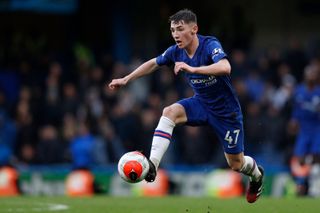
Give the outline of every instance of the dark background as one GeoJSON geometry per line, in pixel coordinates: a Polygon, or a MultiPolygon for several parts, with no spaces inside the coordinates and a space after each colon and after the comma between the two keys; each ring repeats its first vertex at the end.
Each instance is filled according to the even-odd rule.
{"type": "Polygon", "coordinates": [[[2,7],[0,15],[0,46],[5,45],[14,33],[22,33],[33,38],[42,37],[46,38],[48,49],[63,52],[75,42],[80,41],[97,51],[106,51],[114,54],[121,59],[128,62],[126,58],[137,54],[147,57],[153,56],[172,43],[169,31],[168,17],[178,10],[184,8],[190,8],[198,15],[199,33],[216,35],[224,44],[225,48],[230,49],[235,47],[250,48],[259,48],[274,45],[285,46],[287,40],[293,37],[297,38],[306,46],[310,40],[319,38],[320,10],[320,2],[315,0],[269,1],[256,1],[252,0],[238,1],[154,1],[132,1],[128,0],[112,1],[87,1],[83,0],[63,1],[57,2],[73,2],[74,9],[67,12],[51,11],[34,11],[30,9],[22,8],[13,10],[9,6],[11,1],[1,0],[2,7]]]}

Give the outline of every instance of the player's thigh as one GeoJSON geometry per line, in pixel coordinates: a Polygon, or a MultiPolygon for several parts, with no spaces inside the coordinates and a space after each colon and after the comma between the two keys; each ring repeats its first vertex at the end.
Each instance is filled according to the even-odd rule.
{"type": "Polygon", "coordinates": [[[294,155],[299,157],[303,157],[307,155],[309,152],[310,146],[309,148],[310,135],[308,133],[301,131],[298,135],[296,141],[295,140],[294,151],[294,155]]]}
{"type": "Polygon", "coordinates": [[[208,116],[207,118],[208,112],[205,106],[204,105],[198,98],[194,97],[190,97],[179,101],[176,103],[184,107],[186,118],[185,122],[187,126],[188,125],[193,126],[198,126],[207,124],[208,116]]]}
{"type": "Polygon", "coordinates": [[[223,147],[225,153],[230,154],[238,154],[243,152],[244,150],[244,138],[243,123],[241,118],[237,119],[235,118],[231,120],[230,119],[218,118],[212,115],[209,118],[209,124],[214,130],[219,140],[223,147]]]}

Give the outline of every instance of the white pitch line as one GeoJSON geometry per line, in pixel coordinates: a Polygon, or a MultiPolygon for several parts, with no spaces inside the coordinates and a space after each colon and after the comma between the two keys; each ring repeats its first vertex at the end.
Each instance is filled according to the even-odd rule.
{"type": "MultiPolygon", "coordinates": [[[[45,204],[41,204],[39,203],[35,205],[38,205],[42,207],[34,207],[28,210],[29,211],[34,212],[51,211],[61,211],[69,209],[69,207],[68,205],[60,204],[51,203],[45,204]]],[[[18,208],[11,208],[7,209],[7,212],[25,212],[26,210],[24,208],[20,207],[18,208]]]]}
{"type": "Polygon", "coordinates": [[[48,204],[48,210],[51,211],[60,211],[69,209],[69,206],[68,205],[60,204],[48,204]]]}

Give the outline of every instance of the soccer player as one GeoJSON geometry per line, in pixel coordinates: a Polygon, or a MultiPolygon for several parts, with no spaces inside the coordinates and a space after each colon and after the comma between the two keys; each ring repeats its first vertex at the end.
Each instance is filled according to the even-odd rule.
{"type": "Polygon", "coordinates": [[[296,87],[293,97],[293,110],[292,117],[290,121],[290,125],[299,129],[296,141],[295,143],[293,156],[291,162],[291,170],[296,182],[297,190],[297,194],[301,196],[308,194],[310,171],[312,174],[312,168],[319,167],[320,163],[320,87],[318,83],[319,69],[316,65],[308,65],[304,71],[304,81],[296,87]]]}
{"type": "Polygon", "coordinates": [[[239,102],[232,86],[230,77],[231,67],[228,61],[227,56],[217,38],[209,36],[203,36],[198,33],[197,17],[192,11],[185,9],[179,11],[169,18],[171,34],[176,44],[171,46],[166,51],[157,57],[145,62],[132,72],[123,78],[113,79],[109,85],[109,89],[116,89],[139,77],[149,74],[162,65],[174,65],[174,73],[177,75],[181,73],[186,77],[195,94],[194,96],[184,99],[164,108],[162,115],[156,128],[154,133],[150,155],[150,171],[144,180],[151,182],[155,180],[156,172],[161,160],[169,145],[174,127],[179,124],[183,124],[196,126],[205,125],[210,125],[217,135],[223,147],[228,164],[233,170],[249,176],[250,182],[246,197],[249,203],[255,202],[259,197],[262,191],[263,179],[263,171],[262,167],[257,165],[254,159],[248,156],[244,156],[244,145],[243,118],[239,102]]]}

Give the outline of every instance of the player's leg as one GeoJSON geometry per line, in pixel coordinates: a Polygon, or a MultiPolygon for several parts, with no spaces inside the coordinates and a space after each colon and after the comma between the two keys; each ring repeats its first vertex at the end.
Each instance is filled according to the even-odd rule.
{"type": "Polygon", "coordinates": [[[172,134],[174,127],[178,124],[185,123],[187,120],[186,114],[183,106],[177,103],[176,103],[164,108],[162,115],[156,128],[154,134],[152,144],[150,155],[150,159],[154,164],[158,169],[158,167],[160,162],[162,158],[162,157],[167,149],[171,140],[172,134]]]}
{"type": "Polygon", "coordinates": [[[263,179],[264,171],[262,167],[257,165],[255,161],[252,157],[248,156],[244,156],[243,152],[242,152],[238,154],[231,154],[225,153],[226,158],[230,168],[236,171],[246,175],[249,177],[249,187],[247,191],[246,198],[249,203],[253,203],[254,202],[258,199],[262,192],[263,188],[263,179]]]}
{"type": "Polygon", "coordinates": [[[259,197],[262,191],[263,177],[263,168],[260,166],[258,166],[253,158],[249,156],[244,156],[244,138],[242,118],[240,114],[238,117],[226,119],[217,118],[214,116],[209,117],[210,121],[209,122],[216,132],[219,139],[223,146],[225,154],[226,159],[230,168],[236,171],[244,174],[248,176],[250,181],[249,184],[249,188],[247,192],[247,201],[251,203],[256,201],[259,197]]]}
{"type": "Polygon", "coordinates": [[[312,163],[310,172],[309,177],[309,190],[308,194],[311,196],[316,197],[314,196],[319,196],[319,189],[320,169],[320,127],[317,127],[313,132],[314,135],[312,140],[310,153],[312,154],[312,163]]]}
{"type": "Polygon", "coordinates": [[[154,133],[150,155],[150,169],[145,179],[146,181],[150,182],[154,181],[156,175],[156,171],[159,166],[160,162],[170,143],[173,130],[175,125],[187,123],[191,125],[197,125],[202,124],[206,122],[206,113],[204,113],[204,108],[201,102],[196,98],[195,97],[184,99],[176,103],[164,108],[162,115],[156,128],[154,133]]]}
{"type": "Polygon", "coordinates": [[[154,134],[152,144],[149,161],[150,169],[145,179],[145,180],[149,182],[153,182],[156,176],[156,172],[159,166],[160,162],[168,147],[170,143],[172,135],[173,130],[176,124],[180,124],[187,121],[185,110],[183,106],[177,103],[176,103],[164,108],[162,115],[156,128],[154,134]]]}
{"type": "Polygon", "coordinates": [[[297,195],[302,196],[307,195],[308,191],[308,178],[310,173],[311,165],[311,159],[308,155],[310,145],[309,143],[312,139],[312,135],[308,132],[300,131],[300,132],[297,137],[297,139],[295,143],[293,155],[290,162],[291,172],[293,177],[296,184],[296,187],[297,195]]]}
{"type": "Polygon", "coordinates": [[[251,180],[256,181],[260,179],[261,178],[261,174],[255,161],[252,157],[248,156],[244,156],[244,153],[242,152],[238,154],[231,154],[225,153],[225,156],[227,160],[228,164],[232,170],[243,173],[244,174],[248,176],[251,180]]]}

